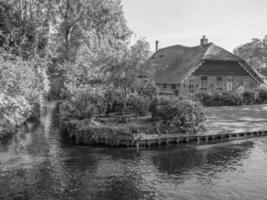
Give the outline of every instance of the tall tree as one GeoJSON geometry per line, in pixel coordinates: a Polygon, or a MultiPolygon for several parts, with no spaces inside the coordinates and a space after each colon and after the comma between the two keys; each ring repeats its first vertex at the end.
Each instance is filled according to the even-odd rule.
{"type": "Polygon", "coordinates": [[[129,48],[122,49],[121,51],[117,51],[117,54],[113,55],[112,62],[110,62],[108,66],[106,66],[105,70],[108,74],[108,78],[113,87],[121,91],[123,99],[124,107],[123,112],[126,108],[126,105],[129,94],[133,92],[137,92],[141,85],[147,84],[151,83],[154,69],[152,65],[148,62],[148,59],[151,54],[150,50],[149,43],[142,39],[137,41],[136,43],[129,48]]]}
{"type": "Polygon", "coordinates": [[[82,45],[91,51],[95,48],[100,46],[101,42],[103,46],[103,41],[106,40],[106,47],[113,43],[120,41],[124,42],[129,37],[131,33],[128,28],[123,13],[121,2],[118,0],[78,0],[74,1],[68,0],[56,0],[55,6],[57,11],[58,21],[57,31],[58,51],[61,63],[66,61],[73,62],[75,61],[78,50],[82,45]]]}
{"type": "MultiPolygon", "coordinates": [[[[99,80],[104,80],[102,68],[109,64],[113,55],[117,54],[116,52],[124,48],[128,45],[131,32],[126,23],[120,0],[86,0],[87,4],[86,10],[83,12],[83,16],[78,19],[73,26],[73,29],[70,36],[70,44],[68,51],[72,52],[68,59],[63,59],[66,55],[63,48],[59,49],[60,58],[59,63],[63,61],[64,64],[62,65],[60,70],[63,75],[62,78],[61,83],[65,82],[68,86],[71,85],[76,88],[83,84],[87,85],[94,82],[99,82],[99,80]]],[[[64,44],[64,37],[62,37],[64,32],[59,31],[61,40],[64,44]]],[[[65,45],[59,45],[62,47],[65,45]]],[[[89,86],[93,88],[93,85],[89,86]]]]}
{"type": "Polygon", "coordinates": [[[0,34],[1,32],[0,41],[0,46],[11,52],[16,55],[19,55],[25,59],[30,59],[37,55],[43,57],[47,55],[48,51],[49,38],[51,33],[50,22],[52,16],[52,6],[51,2],[42,0],[26,0],[22,1],[12,0],[0,0],[0,34]]]}
{"type": "Polygon", "coordinates": [[[234,54],[235,54],[241,57],[247,61],[250,65],[257,69],[267,67],[267,37],[266,35],[263,39],[254,38],[252,41],[240,46],[235,49],[234,50],[234,54]]]}

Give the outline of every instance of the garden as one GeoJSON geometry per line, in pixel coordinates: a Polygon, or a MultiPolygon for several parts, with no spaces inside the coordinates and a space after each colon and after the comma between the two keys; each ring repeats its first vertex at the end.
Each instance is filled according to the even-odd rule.
{"type": "Polygon", "coordinates": [[[237,106],[248,105],[263,104],[267,103],[267,86],[263,84],[257,88],[253,90],[245,90],[245,91],[241,93],[224,91],[220,92],[212,93],[202,92],[195,94],[194,99],[193,97],[194,100],[199,102],[204,106],[208,107],[215,106],[237,106]]]}
{"type": "Polygon", "coordinates": [[[151,97],[138,94],[130,94],[125,108],[120,93],[108,91],[102,95],[89,93],[80,96],[76,99],[64,102],[59,105],[59,117],[61,130],[69,137],[78,138],[80,140],[76,143],[87,144],[96,144],[107,143],[107,141],[114,141],[127,139],[133,141],[141,134],[153,135],[154,134],[194,134],[204,127],[205,118],[201,105],[190,100],[182,100],[177,98],[163,97],[157,98],[154,96],[151,97]]]}

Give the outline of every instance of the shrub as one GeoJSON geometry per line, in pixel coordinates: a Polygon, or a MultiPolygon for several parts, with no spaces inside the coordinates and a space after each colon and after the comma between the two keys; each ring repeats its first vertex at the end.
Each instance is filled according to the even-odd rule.
{"type": "Polygon", "coordinates": [[[147,114],[149,110],[150,100],[148,97],[141,96],[132,94],[132,95],[129,96],[127,102],[127,110],[133,113],[138,114],[138,115],[143,116],[147,114]]]}
{"type": "Polygon", "coordinates": [[[242,100],[241,96],[235,93],[225,91],[223,92],[219,92],[214,94],[214,100],[213,98],[214,104],[214,106],[235,106],[242,105],[242,100]]]}
{"type": "MultiPolygon", "coordinates": [[[[145,95],[146,96],[142,96],[138,94],[133,93],[129,95],[128,99],[127,97],[126,108],[126,112],[129,112],[134,113],[140,115],[144,115],[148,113],[149,109],[150,101],[151,101],[149,97],[145,95]]],[[[105,94],[105,101],[107,109],[107,114],[115,112],[122,112],[123,106],[122,94],[116,91],[107,91],[105,94]]]]}
{"type": "Polygon", "coordinates": [[[203,93],[199,93],[195,95],[195,99],[199,101],[205,106],[235,106],[242,105],[242,97],[239,95],[238,94],[226,91],[222,91],[224,92],[218,92],[213,94],[203,93]]]}
{"type": "Polygon", "coordinates": [[[104,96],[105,101],[107,109],[107,114],[115,112],[121,112],[123,107],[122,94],[116,91],[110,91],[112,90],[108,91],[107,91],[104,96]]]}
{"type": "Polygon", "coordinates": [[[137,89],[137,92],[142,96],[143,96],[147,97],[151,99],[157,95],[157,87],[153,82],[149,82],[143,81],[139,86],[137,89]]]}
{"type": "Polygon", "coordinates": [[[252,90],[248,90],[244,91],[241,95],[242,95],[242,100],[245,105],[251,105],[255,103],[256,99],[256,92],[252,90]]]}
{"type": "Polygon", "coordinates": [[[155,98],[151,100],[149,107],[149,112],[151,113],[153,121],[154,120],[156,120],[157,116],[157,107],[159,103],[159,100],[156,98],[155,98]]]}
{"type": "Polygon", "coordinates": [[[61,120],[61,121],[65,120],[69,120],[73,118],[81,120],[86,119],[91,119],[95,116],[96,110],[95,111],[95,106],[88,101],[89,102],[76,102],[66,101],[59,106],[59,112],[61,120]]]}
{"type": "Polygon", "coordinates": [[[213,96],[211,94],[204,92],[200,92],[196,94],[195,95],[195,100],[200,102],[203,104],[201,105],[208,106],[212,106],[213,102],[213,96]]]}
{"type": "Polygon", "coordinates": [[[16,128],[20,126],[27,120],[31,117],[33,119],[39,119],[40,111],[43,105],[44,101],[44,97],[47,93],[49,89],[49,82],[46,73],[47,62],[37,59],[33,59],[30,61],[25,61],[18,57],[12,56],[1,50],[0,57],[0,102],[0,139],[9,135],[10,134],[15,132],[16,128]]]}
{"type": "Polygon", "coordinates": [[[152,116],[156,123],[157,130],[161,133],[196,133],[202,126],[205,119],[204,112],[203,114],[202,108],[199,104],[189,100],[180,100],[173,98],[161,98],[156,106],[156,100],[151,105],[152,116]]]}
{"type": "Polygon", "coordinates": [[[267,103],[267,88],[264,86],[260,86],[260,87],[256,89],[257,93],[256,98],[256,103],[262,104],[263,103],[267,103]]]}

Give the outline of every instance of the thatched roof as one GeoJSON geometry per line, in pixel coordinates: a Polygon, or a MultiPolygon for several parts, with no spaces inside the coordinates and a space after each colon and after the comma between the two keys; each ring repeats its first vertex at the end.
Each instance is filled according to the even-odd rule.
{"type": "Polygon", "coordinates": [[[179,45],[169,47],[158,50],[151,58],[152,62],[158,65],[158,69],[155,78],[157,83],[181,83],[188,74],[196,67],[204,61],[212,60],[215,61],[227,61],[238,62],[243,63],[243,66],[251,73],[255,76],[258,81],[262,82],[261,78],[256,74],[252,68],[247,65],[243,59],[212,43],[193,47],[187,47],[179,45]]]}

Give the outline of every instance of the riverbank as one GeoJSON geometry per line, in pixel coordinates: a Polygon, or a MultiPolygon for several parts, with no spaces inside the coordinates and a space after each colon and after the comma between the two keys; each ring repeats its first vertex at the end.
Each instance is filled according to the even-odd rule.
{"type": "Polygon", "coordinates": [[[85,196],[95,199],[106,200],[131,199],[200,199],[237,200],[241,199],[248,200],[253,199],[260,200],[265,199],[267,192],[263,183],[267,182],[267,156],[266,152],[267,146],[267,137],[242,141],[238,141],[216,145],[167,145],[149,148],[140,148],[138,152],[136,148],[117,148],[82,146],[76,146],[66,143],[61,137],[52,117],[51,110],[43,118],[40,125],[34,131],[26,132],[19,134],[7,143],[0,145],[0,199],[25,199],[29,200],[44,199],[57,199],[84,200],[85,196]]]}
{"type": "MultiPolygon", "coordinates": [[[[264,117],[267,116],[267,104],[261,105],[242,106],[228,107],[207,107],[203,109],[207,118],[206,126],[206,130],[193,134],[148,134],[144,132],[130,132],[125,129],[119,130],[121,126],[119,125],[115,131],[111,125],[105,127],[101,133],[98,132],[93,141],[91,135],[92,131],[87,128],[81,128],[76,126],[77,124],[75,121],[67,122],[72,124],[65,126],[70,128],[69,130],[65,129],[64,131],[67,136],[72,138],[77,145],[103,145],[120,147],[136,147],[158,145],[173,143],[197,143],[195,144],[222,142],[233,140],[255,137],[267,136],[267,119],[264,117]]],[[[143,124],[144,128],[148,125],[143,124]]]]}

